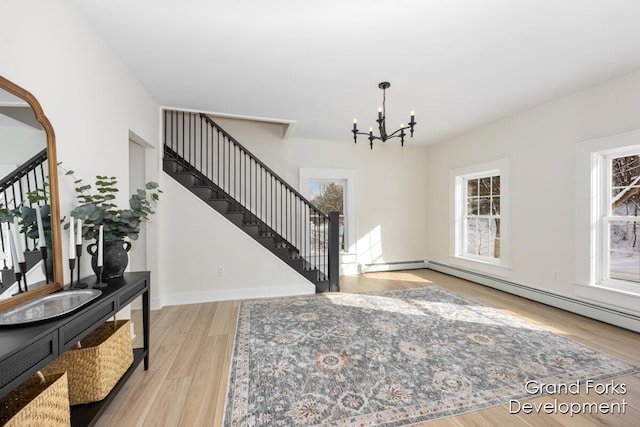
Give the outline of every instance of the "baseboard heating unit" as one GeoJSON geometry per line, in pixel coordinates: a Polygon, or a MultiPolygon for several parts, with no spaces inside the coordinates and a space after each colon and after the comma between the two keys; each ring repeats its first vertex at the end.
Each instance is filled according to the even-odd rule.
{"type": "Polygon", "coordinates": [[[385,271],[406,270],[415,269],[421,269],[425,268],[425,260],[416,260],[414,261],[404,261],[392,262],[380,263],[362,264],[361,269],[362,274],[363,273],[385,271]]]}
{"type": "Polygon", "coordinates": [[[426,268],[493,288],[561,309],[634,331],[640,332],[640,316],[585,301],[572,298],[537,289],[524,285],[457,267],[431,261],[425,261],[426,268]]]}

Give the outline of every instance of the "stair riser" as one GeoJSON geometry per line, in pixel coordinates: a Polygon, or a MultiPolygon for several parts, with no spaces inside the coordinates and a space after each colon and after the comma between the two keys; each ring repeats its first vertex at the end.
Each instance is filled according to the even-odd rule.
{"type": "Polygon", "coordinates": [[[305,260],[298,258],[299,252],[278,235],[268,226],[238,203],[231,199],[225,200],[226,194],[216,186],[202,177],[196,176],[197,172],[189,171],[175,160],[166,157],[163,161],[163,170],[169,174],[177,181],[198,197],[220,213],[271,252],[301,274],[308,280],[315,284],[317,292],[323,292],[329,289],[328,281],[318,281],[317,270],[308,270],[308,264],[305,260]],[[273,235],[266,238],[267,233],[273,235]]]}

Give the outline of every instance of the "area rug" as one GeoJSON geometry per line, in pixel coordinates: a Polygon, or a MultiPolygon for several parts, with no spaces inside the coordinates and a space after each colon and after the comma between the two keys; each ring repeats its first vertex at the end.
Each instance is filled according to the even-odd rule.
{"type": "Polygon", "coordinates": [[[637,367],[518,319],[436,287],[425,287],[358,294],[341,293],[241,302],[225,409],[224,426],[402,426],[506,403],[512,400],[532,397],[545,384],[560,386],[612,378],[640,371],[637,367]]]}

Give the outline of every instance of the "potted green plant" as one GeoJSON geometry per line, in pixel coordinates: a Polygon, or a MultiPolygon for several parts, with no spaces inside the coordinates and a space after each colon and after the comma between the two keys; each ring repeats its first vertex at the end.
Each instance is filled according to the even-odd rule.
{"type": "MultiPolygon", "coordinates": [[[[140,232],[141,224],[149,219],[154,212],[152,204],[158,201],[161,190],[156,182],[148,182],[143,189],[139,189],[130,197],[128,209],[120,209],[114,202],[118,193],[117,178],[98,175],[93,186],[89,184],[84,184],[81,179],[75,181],[76,185],[77,199],[82,203],[71,211],[70,216],[83,221],[82,234],[85,239],[97,241],[87,248],[92,257],[92,268],[97,272],[97,265],[98,245],[103,245],[103,266],[102,279],[106,280],[122,276],[128,262],[128,252],[131,247],[131,243],[124,239],[137,240],[140,232]],[[99,231],[102,226],[103,241],[98,241],[99,231]]],[[[66,174],[72,174],[71,170],[66,174]]],[[[68,228],[69,224],[64,227],[68,228]]]]}

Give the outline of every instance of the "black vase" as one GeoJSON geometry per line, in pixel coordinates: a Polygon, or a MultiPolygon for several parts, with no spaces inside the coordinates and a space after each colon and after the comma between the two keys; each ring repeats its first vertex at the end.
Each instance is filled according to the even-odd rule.
{"type": "MultiPolygon", "coordinates": [[[[104,242],[103,255],[103,265],[102,280],[106,281],[110,279],[122,277],[125,270],[128,264],[128,252],[131,247],[131,243],[120,239],[121,240],[108,241],[104,242]]],[[[99,282],[97,266],[97,243],[93,243],[87,246],[88,253],[92,255],[91,264],[93,270],[99,282]]]]}

